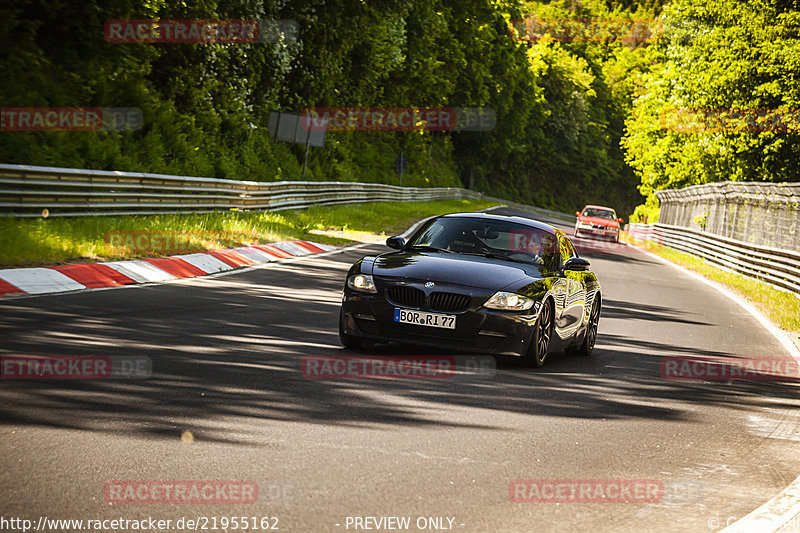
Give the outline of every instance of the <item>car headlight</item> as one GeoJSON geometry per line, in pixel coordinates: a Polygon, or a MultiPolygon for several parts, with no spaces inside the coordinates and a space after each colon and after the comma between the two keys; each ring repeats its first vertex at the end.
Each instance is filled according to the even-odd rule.
{"type": "Polygon", "coordinates": [[[578,227],[583,228],[591,228],[592,226],[592,224],[584,222],[578,222],[577,225],[578,227]]]}
{"type": "Polygon", "coordinates": [[[377,293],[377,292],[372,275],[360,274],[350,275],[347,281],[348,287],[356,291],[370,293],[377,293]]]}
{"type": "Polygon", "coordinates": [[[495,293],[484,305],[484,307],[491,309],[511,311],[522,311],[530,309],[534,305],[535,301],[533,299],[514,293],[500,291],[495,293]]]}

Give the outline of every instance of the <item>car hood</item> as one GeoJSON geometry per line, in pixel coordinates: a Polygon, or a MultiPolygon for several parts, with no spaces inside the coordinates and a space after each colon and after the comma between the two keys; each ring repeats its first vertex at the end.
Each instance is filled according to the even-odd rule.
{"type": "Polygon", "coordinates": [[[376,276],[414,280],[437,281],[474,287],[491,288],[498,290],[522,279],[543,278],[542,274],[536,266],[476,256],[430,252],[390,252],[376,257],[372,263],[372,274],[376,276]]]}
{"type": "Polygon", "coordinates": [[[618,222],[614,220],[604,219],[606,218],[592,217],[579,217],[579,222],[606,226],[614,228],[618,227],[618,222]]]}

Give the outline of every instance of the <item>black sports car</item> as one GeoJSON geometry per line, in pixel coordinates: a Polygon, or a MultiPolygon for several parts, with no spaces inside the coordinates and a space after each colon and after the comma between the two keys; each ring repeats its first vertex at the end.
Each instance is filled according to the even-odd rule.
{"type": "Polygon", "coordinates": [[[352,266],[347,275],[340,317],[340,340],[345,347],[360,348],[366,341],[411,343],[499,355],[519,356],[532,366],[542,366],[549,352],[566,348],[589,356],[594,348],[601,306],[601,291],[597,278],[589,269],[589,261],[577,256],[570,240],[560,229],[525,218],[477,213],[460,213],[436,217],[423,224],[406,243],[400,236],[387,239],[386,244],[397,251],[362,258],[352,266]]]}

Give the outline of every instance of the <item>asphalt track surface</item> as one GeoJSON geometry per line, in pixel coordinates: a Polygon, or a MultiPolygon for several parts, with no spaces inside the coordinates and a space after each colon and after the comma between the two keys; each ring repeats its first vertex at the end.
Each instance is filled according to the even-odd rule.
{"type": "MultiPolygon", "coordinates": [[[[152,360],[153,376],[142,380],[0,381],[0,516],[49,519],[247,517],[276,516],[280,532],[356,531],[347,517],[409,516],[415,532],[418,517],[450,517],[454,531],[714,531],[751,511],[782,490],[800,474],[798,389],[795,383],[762,381],[708,382],[664,379],[658,370],[661,357],[706,356],[790,358],[782,346],[754,318],[712,288],[630,247],[616,245],[585,252],[602,284],[605,303],[594,357],[555,354],[540,370],[500,360],[494,377],[462,380],[313,380],[302,377],[299,364],[303,356],[351,354],[338,345],[337,324],[342,282],[348,267],[364,254],[389,250],[379,244],[221,276],[147,286],[0,301],[0,354],[146,356],[152,360]],[[105,483],[115,480],[252,480],[260,484],[260,499],[254,504],[108,504],[104,496],[105,483]],[[508,486],[518,480],[658,480],[665,488],[664,498],[652,503],[514,503],[508,486]],[[186,430],[194,435],[193,443],[180,440],[186,430]]],[[[381,356],[436,353],[393,344],[371,351],[381,356]]]]}

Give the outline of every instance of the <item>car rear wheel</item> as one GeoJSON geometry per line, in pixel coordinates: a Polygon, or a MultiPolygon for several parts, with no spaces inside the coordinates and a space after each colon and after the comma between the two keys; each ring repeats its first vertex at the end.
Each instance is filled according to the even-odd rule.
{"type": "Polygon", "coordinates": [[[343,346],[347,348],[354,349],[362,349],[364,342],[362,338],[357,336],[345,333],[343,323],[344,319],[343,312],[340,312],[339,323],[339,335],[340,341],[343,346]]]}
{"type": "Polygon", "coordinates": [[[537,368],[542,367],[546,359],[552,333],[553,315],[552,306],[546,301],[534,326],[534,333],[527,353],[523,360],[526,365],[537,368]]]}
{"type": "Polygon", "coordinates": [[[592,309],[583,342],[574,352],[581,355],[588,356],[592,355],[597,336],[601,304],[599,299],[596,296],[592,309]]]}

